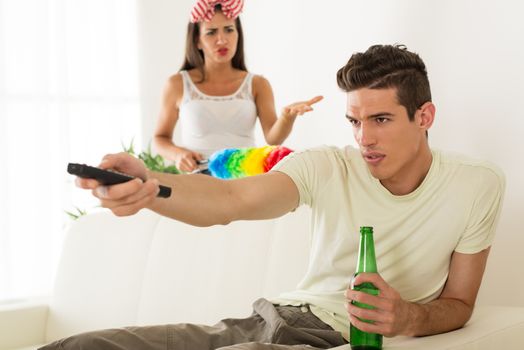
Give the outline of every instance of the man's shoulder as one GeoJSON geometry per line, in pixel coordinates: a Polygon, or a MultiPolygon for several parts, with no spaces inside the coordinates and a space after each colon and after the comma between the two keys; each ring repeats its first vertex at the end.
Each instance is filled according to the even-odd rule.
{"type": "Polygon", "coordinates": [[[503,185],[505,182],[505,176],[502,170],[494,162],[487,160],[462,154],[454,152],[437,151],[434,153],[439,154],[441,166],[445,169],[462,175],[473,181],[482,179],[483,181],[490,180],[503,185]]]}
{"type": "Polygon", "coordinates": [[[342,147],[324,145],[301,150],[297,150],[289,155],[275,166],[272,170],[276,170],[283,171],[291,169],[307,169],[323,176],[331,176],[335,172],[345,171],[356,155],[359,155],[358,150],[350,146],[342,147]]]}
{"type": "Polygon", "coordinates": [[[334,157],[341,158],[349,160],[359,155],[359,151],[355,148],[351,146],[340,147],[336,146],[326,145],[322,145],[320,146],[314,147],[301,150],[298,150],[294,153],[297,155],[316,157],[334,157]]]}

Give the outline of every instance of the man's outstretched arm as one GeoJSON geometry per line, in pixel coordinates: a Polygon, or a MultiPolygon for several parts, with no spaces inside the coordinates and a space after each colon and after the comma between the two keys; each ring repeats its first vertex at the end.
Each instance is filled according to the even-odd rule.
{"type": "Polygon", "coordinates": [[[110,209],[117,215],[121,216],[132,215],[144,208],[150,209],[162,215],[197,226],[209,226],[217,224],[225,224],[237,220],[246,220],[267,219],[281,216],[297,207],[299,199],[299,194],[295,184],[287,175],[278,172],[249,177],[236,180],[222,180],[204,175],[174,175],[147,171],[141,161],[124,153],[106,155],[99,167],[112,169],[141,178],[126,183],[110,186],[102,186],[94,180],[83,179],[77,178],[77,185],[83,188],[92,189],[95,196],[100,199],[102,206],[110,209]],[[156,197],[159,183],[172,188],[171,196],[166,199],[156,197]]]}

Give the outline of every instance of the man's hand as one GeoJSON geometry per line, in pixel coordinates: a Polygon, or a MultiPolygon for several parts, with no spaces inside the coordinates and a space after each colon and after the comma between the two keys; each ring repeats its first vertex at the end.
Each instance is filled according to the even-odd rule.
{"type": "Polygon", "coordinates": [[[99,167],[103,169],[112,169],[138,178],[121,184],[109,186],[102,186],[97,180],[78,178],[76,180],[76,185],[81,188],[87,189],[91,189],[94,196],[100,199],[102,207],[109,208],[115,215],[120,216],[132,215],[153,202],[159,190],[159,184],[157,179],[147,179],[147,171],[145,166],[142,161],[126,153],[105,155],[99,167]]]}
{"type": "Polygon", "coordinates": [[[366,332],[381,334],[387,337],[391,337],[402,334],[406,335],[410,335],[410,310],[413,304],[403,300],[400,296],[398,292],[386,283],[378,273],[359,273],[353,282],[354,285],[359,285],[365,282],[371,283],[379,289],[379,295],[375,296],[348,288],[345,293],[347,302],[346,306],[349,316],[350,322],[357,328],[366,332]],[[352,304],[351,301],[355,301],[373,306],[375,309],[364,309],[352,304]],[[373,323],[368,323],[360,320],[361,319],[369,320],[373,323]]]}
{"type": "Polygon", "coordinates": [[[420,336],[437,334],[454,330],[463,326],[471,316],[486,264],[490,249],[489,247],[477,253],[469,254],[454,252],[451,257],[448,279],[439,297],[425,304],[407,302],[400,297],[399,293],[386,283],[379,274],[361,273],[355,279],[353,284],[358,285],[368,281],[380,290],[379,295],[375,296],[348,289],[345,294],[347,299],[347,308],[351,324],[363,331],[377,333],[389,337],[397,335],[420,336]],[[374,306],[374,310],[363,309],[351,304],[351,300],[374,306]],[[374,321],[372,323],[365,323],[357,318],[374,321]]]}

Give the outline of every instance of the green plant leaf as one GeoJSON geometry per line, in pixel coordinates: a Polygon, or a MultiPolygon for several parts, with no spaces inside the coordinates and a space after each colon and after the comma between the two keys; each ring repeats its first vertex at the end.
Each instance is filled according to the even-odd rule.
{"type": "Polygon", "coordinates": [[[87,212],[86,210],[82,210],[75,206],[76,212],[77,213],[69,211],[65,211],[65,212],[72,220],[76,220],[83,216],[87,214],[87,212]]]}
{"type": "Polygon", "coordinates": [[[129,147],[126,147],[126,146],[122,140],[121,144],[123,149],[126,153],[132,154],[130,155],[135,155],[134,146],[134,138],[133,138],[130,143],[129,147]]]}
{"type": "MultiPolygon", "coordinates": [[[[180,174],[180,172],[175,165],[166,166],[165,160],[160,154],[153,155],[151,149],[151,141],[148,145],[147,150],[139,153],[138,154],[138,158],[142,160],[147,168],[152,171],[168,173],[175,174],[180,174]]],[[[122,141],[122,146],[124,151],[134,156],[137,156],[135,152],[133,143],[133,139],[127,148],[122,141]]]]}

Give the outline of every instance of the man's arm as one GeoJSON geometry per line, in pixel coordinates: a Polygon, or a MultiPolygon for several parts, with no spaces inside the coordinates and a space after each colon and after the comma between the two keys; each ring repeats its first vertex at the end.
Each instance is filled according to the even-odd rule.
{"type": "Polygon", "coordinates": [[[148,208],[162,215],[197,226],[209,226],[217,224],[226,224],[232,221],[241,220],[267,219],[280,216],[294,209],[298,205],[299,197],[298,189],[289,176],[279,172],[269,173],[236,180],[222,180],[204,175],[176,175],[160,173],[147,172],[142,162],[137,159],[126,154],[121,153],[106,156],[99,167],[114,169],[140,178],[121,184],[110,186],[102,186],[94,180],[78,178],[77,183],[80,187],[93,190],[93,194],[100,199],[102,206],[110,209],[118,216],[132,215],[144,208],[148,208]],[[159,183],[173,188],[169,199],[156,198],[159,183]]]}
{"type": "Polygon", "coordinates": [[[346,290],[347,308],[351,323],[358,328],[364,331],[382,334],[389,337],[400,335],[419,336],[437,334],[460,328],[468,321],[471,316],[486,264],[489,252],[489,248],[475,254],[465,254],[454,252],[451,258],[449,275],[445,286],[439,298],[426,304],[419,304],[405,301],[401,299],[397,291],[392,288],[377,274],[370,274],[364,273],[357,276],[355,280],[356,285],[369,281],[381,290],[379,296],[374,296],[361,292],[350,290],[346,290]],[[368,310],[352,305],[351,300],[375,306],[375,310],[368,310]],[[373,323],[362,322],[358,318],[375,321],[373,323]]]}
{"type": "Polygon", "coordinates": [[[172,194],[169,200],[156,199],[149,208],[162,215],[191,224],[199,226],[208,226],[216,224],[226,224],[238,220],[255,220],[279,217],[292,210],[298,205],[298,191],[294,183],[289,176],[279,172],[275,172],[234,180],[223,180],[204,175],[187,175],[167,176],[163,174],[153,174],[156,178],[172,187],[172,194]]]}

